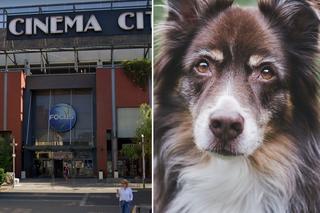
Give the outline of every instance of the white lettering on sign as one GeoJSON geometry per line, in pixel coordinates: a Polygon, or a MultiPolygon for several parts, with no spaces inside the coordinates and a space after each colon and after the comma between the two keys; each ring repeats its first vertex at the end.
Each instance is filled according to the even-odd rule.
{"type": "Polygon", "coordinates": [[[26,28],[25,33],[27,35],[32,35],[33,30],[32,29],[32,18],[26,18],[25,30],[26,28]]]}
{"type": "Polygon", "coordinates": [[[135,14],[131,12],[128,12],[121,14],[118,19],[118,24],[120,27],[121,28],[125,30],[130,30],[134,28],[134,25],[133,24],[129,26],[127,24],[126,19],[127,21],[127,17],[128,15],[131,19],[132,18],[136,15],[135,14]]]}
{"type": "Polygon", "coordinates": [[[38,27],[40,30],[46,34],[48,34],[49,30],[48,25],[48,18],[47,16],[44,24],[41,20],[40,20],[36,18],[34,20],[33,31],[36,35],[37,32],[38,27]]]}
{"type": "Polygon", "coordinates": [[[137,18],[136,19],[136,23],[137,29],[144,29],[144,16],[143,12],[137,12],[136,14],[137,18]]]}
{"type": "Polygon", "coordinates": [[[84,30],[84,32],[87,32],[89,30],[93,30],[97,32],[100,31],[102,31],[102,29],[99,23],[94,15],[91,15],[84,30]]]}
{"type": "MultiPolygon", "coordinates": [[[[144,28],[144,15],[151,15],[151,12],[149,11],[145,12],[135,12],[137,13],[130,12],[126,12],[121,14],[118,19],[118,24],[121,29],[126,30],[131,30],[135,28],[141,30],[145,29],[144,28]],[[128,20],[134,18],[135,18],[135,24],[129,24],[128,25],[128,20]]],[[[130,22],[132,23],[132,21],[130,22]]],[[[150,17],[151,19],[151,16],[150,17]]]]}
{"type": "Polygon", "coordinates": [[[58,30],[58,23],[64,22],[63,21],[63,16],[54,16],[50,18],[50,32],[54,34],[60,34],[64,32],[63,30],[58,30]]]}
{"type": "Polygon", "coordinates": [[[76,15],[74,19],[72,19],[68,16],[65,17],[65,32],[68,32],[69,27],[71,30],[76,23],[76,32],[83,32],[83,15],[78,15],[77,17],[76,15]]]}
{"type": "Polygon", "coordinates": [[[71,115],[67,115],[55,114],[50,114],[49,119],[50,121],[51,119],[58,120],[70,120],[75,118],[71,115]]]}
{"type": "Polygon", "coordinates": [[[24,34],[24,31],[22,30],[18,32],[16,28],[18,22],[22,24],[25,22],[24,19],[20,18],[15,18],[17,19],[13,19],[9,24],[9,31],[14,35],[20,35],[24,34]]]}
{"type": "Polygon", "coordinates": [[[93,31],[98,32],[102,31],[101,26],[95,16],[96,15],[91,15],[87,22],[84,23],[84,15],[78,15],[73,18],[66,16],[56,16],[46,17],[44,22],[37,18],[24,18],[26,19],[18,18],[12,19],[9,24],[9,30],[11,34],[18,36],[25,34],[26,35],[36,35],[40,31],[46,34],[58,34],[67,33],[71,29],[75,27],[77,32],[82,32],[93,31]],[[19,24],[23,24],[23,27],[18,31],[16,26],[19,24]]]}
{"type": "MultiPolygon", "coordinates": [[[[80,15],[50,15],[42,17],[35,17],[15,18],[11,19],[8,25],[8,32],[13,35],[17,36],[30,35],[36,35],[40,33],[47,35],[52,34],[62,34],[70,32],[70,31],[78,33],[93,32],[99,32],[103,31],[102,26],[106,25],[100,25],[98,18],[102,19],[102,14],[96,17],[93,13],[87,16],[82,14],[80,15]]],[[[137,11],[133,12],[129,11],[130,12],[124,12],[118,15],[116,23],[110,23],[110,26],[114,26],[114,24],[118,24],[119,28],[126,31],[135,30],[144,30],[146,26],[146,17],[151,18],[151,11],[137,11]]],[[[112,29],[104,29],[109,30],[104,33],[113,33],[112,29]]],[[[108,21],[108,16],[104,14],[106,20],[102,21],[108,21]]]]}

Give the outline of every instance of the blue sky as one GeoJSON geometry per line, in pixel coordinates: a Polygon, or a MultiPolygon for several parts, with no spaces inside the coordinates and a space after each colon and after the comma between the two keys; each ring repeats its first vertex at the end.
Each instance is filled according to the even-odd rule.
{"type": "Polygon", "coordinates": [[[100,0],[0,0],[0,8],[3,7],[21,6],[35,5],[42,4],[51,4],[68,3],[85,2],[102,1],[100,0]]]}

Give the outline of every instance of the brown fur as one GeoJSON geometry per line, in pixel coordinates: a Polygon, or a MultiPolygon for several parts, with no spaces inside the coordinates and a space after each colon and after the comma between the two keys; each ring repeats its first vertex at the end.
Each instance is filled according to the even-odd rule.
{"type": "Polygon", "coordinates": [[[256,169],[262,173],[266,173],[270,175],[274,174],[275,170],[280,167],[289,168],[292,162],[296,162],[298,158],[297,156],[297,152],[296,148],[294,144],[290,138],[290,136],[273,134],[268,137],[265,141],[263,145],[251,156],[249,158],[256,169]],[[275,164],[282,164],[280,166],[275,164]]]}
{"type": "MultiPolygon", "coordinates": [[[[265,128],[263,144],[248,158],[255,170],[273,180],[268,185],[271,192],[277,192],[277,188],[272,183],[285,183],[285,191],[290,192],[288,207],[290,213],[310,212],[315,213],[320,210],[320,134],[318,93],[319,89],[317,69],[315,65],[319,28],[319,20],[306,0],[259,0],[259,9],[243,9],[231,6],[232,0],[168,0],[170,9],[165,23],[162,27],[161,49],[155,63],[155,101],[158,106],[155,110],[155,139],[154,146],[156,163],[154,175],[155,185],[155,212],[164,212],[181,187],[176,181],[181,169],[203,163],[208,160],[207,153],[198,149],[193,138],[193,120],[207,101],[213,101],[227,80],[231,80],[240,103],[250,109],[253,117],[257,118],[269,116],[270,122],[259,127],[265,128]],[[261,84],[256,80],[258,76],[249,72],[245,64],[247,59],[253,55],[270,55],[277,60],[278,71],[276,80],[261,84]],[[224,61],[213,65],[214,71],[209,78],[196,76],[192,71],[197,59],[194,53],[203,48],[222,51],[224,56],[224,61]]],[[[310,0],[314,7],[319,7],[319,1],[310,0]]]]}

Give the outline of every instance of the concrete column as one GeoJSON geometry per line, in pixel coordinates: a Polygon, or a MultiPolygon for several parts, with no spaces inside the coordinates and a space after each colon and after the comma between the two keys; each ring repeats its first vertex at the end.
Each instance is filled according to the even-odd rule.
{"type": "Polygon", "coordinates": [[[118,142],[116,137],[112,138],[112,157],[113,167],[113,171],[114,173],[117,169],[118,153],[118,142]]]}
{"type": "Polygon", "coordinates": [[[3,130],[8,130],[7,122],[8,112],[8,107],[7,109],[8,103],[7,105],[8,97],[8,76],[7,69],[4,73],[3,91],[4,94],[3,95],[3,130]]]}
{"type": "Polygon", "coordinates": [[[114,173],[117,169],[118,153],[117,134],[117,125],[116,118],[117,120],[116,111],[116,72],[114,63],[113,52],[113,48],[111,51],[111,61],[112,65],[111,74],[111,82],[112,90],[111,88],[112,94],[112,157],[113,167],[113,171],[114,173]]]}
{"type": "Polygon", "coordinates": [[[149,105],[152,106],[152,77],[148,79],[148,87],[149,101],[149,105]]]}
{"type": "Polygon", "coordinates": [[[8,125],[7,127],[8,121],[7,122],[8,115],[8,103],[7,105],[8,99],[8,60],[7,62],[8,58],[6,53],[5,56],[5,70],[4,74],[3,91],[3,124],[3,130],[8,130],[8,125]]]}

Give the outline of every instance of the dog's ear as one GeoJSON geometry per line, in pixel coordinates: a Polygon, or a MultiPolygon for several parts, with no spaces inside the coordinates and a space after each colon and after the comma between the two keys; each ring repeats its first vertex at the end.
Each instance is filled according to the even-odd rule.
{"type": "Polygon", "coordinates": [[[194,24],[200,19],[206,15],[204,14],[210,14],[211,16],[216,14],[220,11],[225,9],[231,6],[233,2],[233,0],[168,0],[169,11],[168,12],[168,16],[167,20],[170,21],[174,21],[181,24],[194,24]]]}
{"type": "Polygon", "coordinates": [[[168,99],[166,90],[170,91],[176,84],[177,76],[180,74],[175,70],[180,70],[181,57],[184,53],[186,46],[185,44],[191,40],[196,28],[198,27],[208,19],[215,16],[220,12],[232,6],[233,0],[167,0],[168,10],[167,20],[157,28],[156,33],[161,31],[162,36],[159,42],[159,48],[161,45],[161,50],[157,56],[157,60],[155,66],[155,91],[160,91],[160,93],[155,92],[158,100],[164,100],[168,99]],[[177,58],[173,57],[177,54],[177,58]]]}
{"type": "Polygon", "coordinates": [[[307,118],[306,122],[310,123],[310,128],[317,121],[318,117],[314,112],[319,111],[314,109],[317,105],[319,88],[318,75],[316,61],[316,56],[318,52],[319,20],[315,10],[307,0],[259,0],[259,6],[260,10],[269,21],[271,27],[274,31],[280,37],[283,42],[283,48],[286,52],[289,63],[287,65],[291,74],[290,86],[295,90],[299,87],[299,92],[294,93],[292,97],[293,104],[299,112],[299,116],[307,118]]]}
{"type": "Polygon", "coordinates": [[[162,25],[160,29],[166,37],[167,41],[173,49],[176,49],[179,44],[172,41],[186,41],[191,34],[198,27],[207,20],[215,16],[220,12],[228,8],[233,4],[233,0],[167,0],[168,8],[168,12],[167,21],[162,25]]]}
{"type": "Polygon", "coordinates": [[[317,50],[319,27],[319,20],[316,13],[308,2],[303,0],[259,0],[259,6],[260,10],[264,15],[270,22],[270,24],[280,35],[284,36],[285,41],[289,43],[289,47],[296,53],[301,54],[305,53],[309,55],[316,52],[317,50]]]}
{"type": "Polygon", "coordinates": [[[320,1],[318,0],[309,0],[307,1],[315,7],[315,8],[320,9],[320,1]]]}
{"type": "Polygon", "coordinates": [[[313,8],[316,12],[319,18],[320,18],[320,1],[318,0],[307,0],[308,2],[313,8]]]}

